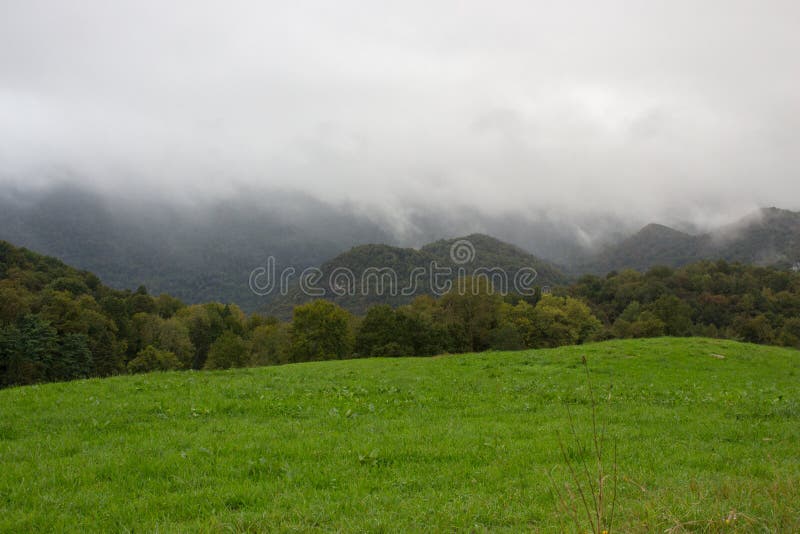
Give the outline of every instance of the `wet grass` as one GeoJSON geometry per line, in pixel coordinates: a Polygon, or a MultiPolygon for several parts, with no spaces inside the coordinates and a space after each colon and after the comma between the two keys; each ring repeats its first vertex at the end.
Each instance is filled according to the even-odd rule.
{"type": "MultiPolygon", "coordinates": [[[[437,358],[365,359],[216,372],[149,374],[0,390],[0,531],[228,532],[263,531],[559,531],[562,527],[547,473],[559,484],[569,480],[556,435],[568,433],[567,406],[581,436],[590,435],[589,396],[581,356],[587,357],[607,434],[617,440],[620,479],[614,530],[627,532],[680,531],[800,532],[800,352],[717,340],[663,338],[599,343],[551,350],[454,355],[437,358]]],[[[585,452],[566,439],[567,456],[577,458],[585,452]]]]}

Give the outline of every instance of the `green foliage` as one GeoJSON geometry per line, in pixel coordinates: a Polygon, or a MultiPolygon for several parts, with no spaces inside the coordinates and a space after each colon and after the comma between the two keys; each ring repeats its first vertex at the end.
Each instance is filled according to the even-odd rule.
{"type": "Polygon", "coordinates": [[[779,345],[800,348],[800,317],[792,317],[794,318],[789,318],[784,321],[779,337],[779,345]]]}
{"type": "Polygon", "coordinates": [[[66,292],[75,295],[88,294],[90,291],[86,283],[80,278],[76,276],[66,276],[57,278],[47,286],[49,288],[55,290],[53,291],[66,292]]]}
{"type": "Polygon", "coordinates": [[[601,329],[601,324],[586,304],[576,299],[568,297],[558,297],[550,295],[544,295],[533,309],[532,316],[532,343],[538,347],[553,347],[583,343],[601,329]]]}
{"type": "Polygon", "coordinates": [[[61,337],[56,356],[53,360],[49,370],[49,379],[57,381],[89,377],[93,372],[92,352],[89,347],[89,340],[86,334],[79,334],[71,333],[61,337]]]}
{"type": "Polygon", "coordinates": [[[10,280],[0,280],[0,324],[7,324],[12,323],[18,318],[30,313],[33,297],[29,291],[10,280]]]}
{"type": "MultiPolygon", "coordinates": [[[[153,368],[204,369],[278,364],[299,361],[378,356],[431,355],[454,352],[553,347],[601,339],[696,335],[730,338],[758,343],[800,347],[800,273],[722,262],[702,262],[677,269],[658,267],[644,273],[628,270],[602,277],[586,276],[571,286],[556,289],[556,294],[497,295],[486,276],[465,276],[440,300],[424,294],[395,309],[383,304],[367,308],[364,318],[354,317],[335,303],[319,300],[297,306],[291,323],[258,315],[246,316],[238,306],[213,302],[188,306],[167,295],[152,297],[143,286],[133,292],[109,289],[90,273],[78,271],[58,262],[0,242],[0,385],[4,386],[110,375],[153,368]],[[172,355],[162,365],[149,349],[172,355]]],[[[413,265],[421,256],[445,253],[447,241],[420,251],[396,250],[391,247],[369,246],[354,252],[364,263],[377,254],[385,260],[413,265]]],[[[521,256],[492,241],[483,242],[475,235],[480,252],[510,268],[521,256]]]]}
{"type": "Polygon", "coordinates": [[[250,357],[252,365],[272,365],[288,363],[291,359],[291,338],[288,324],[277,322],[264,324],[260,324],[252,329],[251,336],[251,357],[250,357]]]}
{"type": "Polygon", "coordinates": [[[674,336],[685,336],[690,334],[692,330],[692,307],[683,302],[675,295],[663,295],[653,302],[649,310],[659,319],[664,323],[664,334],[674,336]]]}
{"type": "Polygon", "coordinates": [[[758,343],[796,346],[798,334],[794,320],[800,316],[800,274],[776,269],[733,264],[722,261],[703,261],[677,269],[655,268],[644,274],[632,271],[611,274],[603,279],[593,276],[584,277],[562,292],[586,301],[595,315],[602,320],[608,331],[617,337],[647,337],[663,335],[702,335],[721,336],[758,343]]]}
{"type": "Polygon", "coordinates": [[[157,371],[167,371],[179,369],[181,365],[177,357],[172,352],[157,349],[152,346],[148,346],[137,354],[137,356],[127,364],[128,371],[132,373],[141,373],[157,371]]]}
{"type": "Polygon", "coordinates": [[[507,303],[503,303],[500,309],[500,316],[501,326],[498,332],[494,334],[495,339],[493,344],[493,348],[500,350],[504,344],[519,345],[523,347],[533,347],[536,342],[536,331],[535,324],[536,318],[533,306],[527,302],[521,300],[514,305],[507,303]],[[505,335],[500,335],[502,331],[505,335]]]}
{"type": "Polygon", "coordinates": [[[399,313],[387,305],[376,305],[369,309],[365,317],[361,323],[355,339],[355,351],[356,355],[373,356],[400,356],[414,353],[413,348],[402,344],[407,336],[407,332],[400,329],[399,313]]]}
{"type": "Polygon", "coordinates": [[[176,317],[171,317],[159,323],[157,342],[159,348],[174,353],[181,363],[181,368],[186,369],[191,368],[195,353],[195,349],[191,341],[187,324],[176,317]]]}
{"type": "Polygon", "coordinates": [[[452,352],[482,351],[490,347],[491,332],[498,324],[502,299],[494,290],[484,278],[467,277],[457,281],[452,290],[441,298],[441,320],[448,330],[452,341],[452,352]]]}
{"type": "Polygon", "coordinates": [[[292,343],[291,348],[293,361],[308,361],[330,359],[341,359],[350,355],[353,341],[349,326],[350,321],[348,312],[336,305],[326,300],[316,300],[310,303],[298,306],[294,310],[291,332],[292,343]]]}
{"type": "Polygon", "coordinates": [[[440,319],[441,314],[440,303],[429,296],[424,295],[416,298],[408,305],[399,308],[397,313],[398,333],[398,339],[404,345],[412,348],[411,354],[418,356],[429,356],[444,353],[452,350],[452,341],[447,328],[440,319]]]}
{"type": "Polygon", "coordinates": [[[166,294],[162,294],[155,298],[155,311],[161,318],[168,319],[175,315],[178,311],[184,307],[184,304],[178,299],[166,294]]]}
{"type": "Polygon", "coordinates": [[[666,326],[665,322],[649,310],[644,310],[638,301],[633,301],[620,315],[614,323],[612,330],[615,337],[624,338],[657,337],[665,334],[666,326]]]}
{"type": "Polygon", "coordinates": [[[521,350],[527,347],[523,337],[523,333],[521,329],[510,323],[502,322],[499,326],[491,331],[490,336],[490,345],[493,350],[499,350],[503,351],[514,350],[521,350]]]}
{"type": "MultiPolygon", "coordinates": [[[[191,311],[179,317],[185,306],[176,299],[163,295],[153,299],[143,287],[134,292],[113,290],[103,285],[96,276],[69,267],[58,261],[0,242],[0,331],[2,335],[0,354],[0,385],[12,385],[116,374],[128,370],[127,362],[136,359],[148,346],[172,353],[179,359],[181,368],[188,368],[199,357],[189,335],[191,311]]],[[[208,305],[202,308],[207,318],[205,335],[209,345],[225,327],[242,331],[243,315],[238,308],[219,305],[208,305]],[[223,319],[220,312],[226,313],[228,319],[223,319]]],[[[145,368],[135,363],[131,368],[145,368]]]]}
{"type": "Polygon", "coordinates": [[[204,305],[193,305],[183,309],[178,314],[188,327],[189,337],[191,342],[195,348],[195,354],[192,363],[192,369],[202,369],[211,346],[216,339],[224,332],[225,322],[220,312],[220,305],[214,304],[206,304],[204,305]]]}
{"type": "MultiPolygon", "coordinates": [[[[507,278],[507,287],[498,289],[512,290],[514,276],[522,268],[533,268],[537,271],[536,283],[543,286],[567,283],[567,278],[551,264],[519,248],[486,235],[473,234],[460,239],[467,240],[473,245],[475,254],[471,261],[464,264],[455,264],[451,257],[451,248],[459,239],[440,240],[424,246],[419,250],[374,244],[357,246],[321,265],[322,276],[318,286],[326,291],[332,301],[354,314],[365,315],[370,307],[382,304],[397,307],[409,304],[415,297],[440,295],[441,289],[433,292],[430,275],[433,265],[443,269],[451,269],[452,276],[478,276],[485,278],[495,269],[507,278]],[[354,274],[352,278],[347,276],[332,281],[336,287],[331,287],[332,274],[347,272],[354,274]],[[382,279],[375,269],[388,269],[382,279]],[[413,285],[414,292],[402,291],[413,285]],[[428,274],[419,278],[419,270],[428,274]]],[[[281,296],[271,301],[261,309],[266,313],[287,318],[291,317],[292,309],[297,305],[309,302],[314,297],[304,294],[297,283],[287,295],[281,296]]],[[[463,347],[472,342],[460,338],[459,342],[463,347]]]]}
{"type": "Polygon", "coordinates": [[[234,367],[243,367],[248,364],[250,351],[247,343],[240,337],[231,331],[225,331],[212,345],[204,365],[204,369],[226,369],[234,367]]]}
{"type": "Polygon", "coordinates": [[[0,368],[3,372],[3,385],[21,385],[37,383],[48,379],[53,360],[57,355],[58,343],[57,332],[48,322],[35,315],[28,314],[20,318],[15,325],[8,325],[0,331],[0,368]]]}
{"type": "Polygon", "coordinates": [[[603,327],[585,303],[573,298],[543,295],[534,306],[522,300],[513,305],[504,302],[500,308],[501,322],[499,329],[494,333],[496,339],[492,345],[497,348],[553,347],[568,344],[580,344],[594,337],[603,327]]]}

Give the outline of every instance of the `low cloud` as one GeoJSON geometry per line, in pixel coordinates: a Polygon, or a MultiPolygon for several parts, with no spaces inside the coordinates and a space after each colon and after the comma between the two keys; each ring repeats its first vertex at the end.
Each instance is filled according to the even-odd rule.
{"type": "MultiPolygon", "coordinates": [[[[52,183],[73,183],[122,198],[193,202],[294,189],[327,202],[375,214],[410,241],[427,231],[420,220],[434,214],[463,226],[463,214],[474,212],[479,225],[491,226],[491,220],[584,220],[586,216],[612,213],[629,221],[688,221],[699,227],[716,226],[762,205],[800,208],[800,142],[798,138],[800,81],[795,64],[800,44],[800,5],[791,1],[629,2],[510,2],[501,6],[478,2],[405,2],[392,7],[368,2],[311,2],[284,4],[256,2],[60,2],[32,0],[5,4],[0,15],[0,179],[5,187],[46,187],[52,183]]],[[[588,243],[596,239],[591,226],[577,222],[567,229],[588,243]]]]}

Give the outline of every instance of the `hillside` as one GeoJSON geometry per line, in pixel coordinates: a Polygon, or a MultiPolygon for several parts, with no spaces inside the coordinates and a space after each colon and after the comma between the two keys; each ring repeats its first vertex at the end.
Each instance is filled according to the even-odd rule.
{"type": "Polygon", "coordinates": [[[609,442],[616,441],[619,482],[614,532],[662,532],[701,525],[704,531],[800,531],[800,461],[796,453],[800,434],[800,352],[710,339],[659,339],[608,342],[550,350],[460,355],[440,358],[374,359],[313,363],[209,373],[159,373],[0,390],[0,531],[358,531],[564,531],[546,472],[561,485],[570,478],[559,450],[559,434],[573,457],[578,454],[569,435],[568,408],[584,441],[591,429],[586,378],[579,359],[586,355],[609,442]]]}
{"type": "Polygon", "coordinates": [[[800,213],[774,208],[765,208],[734,223],[703,234],[691,235],[660,224],[650,224],[632,236],[599,252],[572,270],[579,273],[586,272],[602,274],[627,269],[644,270],[657,265],[677,267],[701,260],[714,260],[719,259],[756,265],[774,265],[785,268],[800,262],[800,213]]]}
{"type": "MultiPolygon", "coordinates": [[[[371,306],[377,304],[389,304],[395,306],[408,303],[416,296],[433,293],[430,276],[433,265],[451,270],[451,274],[443,278],[454,280],[461,274],[471,275],[478,269],[501,269],[506,275],[508,292],[512,290],[514,276],[521,268],[534,268],[537,274],[534,283],[537,287],[564,284],[568,280],[556,267],[516,247],[487,235],[472,234],[464,237],[437,241],[416,249],[393,247],[388,245],[376,244],[357,246],[320,265],[321,276],[317,287],[324,291],[325,297],[353,313],[362,314],[371,306]],[[366,272],[370,269],[387,269],[392,269],[395,280],[385,283],[383,291],[379,289],[373,279],[367,280],[366,291],[362,290],[366,272]],[[330,284],[345,284],[348,280],[335,275],[342,272],[353,273],[355,284],[337,286],[330,284]],[[463,263],[452,257],[451,251],[463,245],[462,253],[467,254],[463,263]],[[413,275],[416,269],[425,274],[415,279],[413,275]]],[[[270,300],[260,308],[261,312],[281,317],[290,317],[293,306],[313,300],[295,282],[287,294],[270,300]]]]}
{"type": "MultiPolygon", "coordinates": [[[[517,217],[488,217],[477,210],[451,211],[416,209],[408,225],[414,229],[399,237],[383,212],[364,213],[356,206],[330,204],[306,194],[283,191],[242,191],[230,196],[189,202],[142,193],[142,198],[120,198],[76,187],[62,186],[35,191],[0,190],[0,238],[97,274],[103,282],[116,289],[133,289],[142,285],[155,294],[168,293],[190,304],[211,301],[236,304],[248,311],[255,311],[273,297],[254,295],[247,283],[252,270],[264,265],[269,255],[275,258],[278,268],[293,267],[299,270],[319,265],[354,247],[369,243],[391,243],[404,246],[431,241],[445,235],[479,232],[503,235],[508,240],[559,258],[577,255],[581,248],[572,236],[574,225],[533,214],[531,220],[517,217]]],[[[611,223],[604,221],[596,227],[606,229],[611,223]]]]}
{"type": "Polygon", "coordinates": [[[663,225],[653,223],[646,226],[632,236],[596,255],[584,269],[588,271],[601,273],[626,269],[645,270],[656,265],[664,265],[672,267],[678,267],[696,260],[702,256],[700,251],[702,238],[685,233],[663,225]]]}
{"type": "Polygon", "coordinates": [[[363,217],[325,204],[301,194],[277,193],[203,203],[183,205],[150,197],[140,203],[111,199],[77,188],[62,187],[17,197],[0,194],[0,238],[97,274],[104,283],[118,289],[133,289],[142,285],[155,294],[168,293],[188,303],[215,301],[237,304],[251,312],[266,300],[253,294],[247,285],[250,272],[263,264],[269,255],[275,257],[279,265],[303,268],[315,265],[359,243],[388,239],[387,234],[363,217]]]}
{"type": "MultiPolygon", "coordinates": [[[[134,358],[144,339],[139,334],[134,317],[144,318],[150,313],[162,321],[184,306],[177,299],[164,295],[154,299],[143,289],[119,291],[105,286],[95,274],[73,268],[58,260],[0,241],[0,387],[49,381],[67,380],[92,376],[106,376],[124,371],[127,362],[134,358]]],[[[188,333],[173,332],[171,338],[188,349],[192,343],[185,343],[188,333]]]]}
{"type": "Polygon", "coordinates": [[[74,279],[84,284],[86,290],[100,288],[99,279],[92,273],[74,268],[55,258],[38,254],[27,249],[15,246],[5,241],[0,240],[0,280],[13,279],[20,273],[27,271],[34,273],[34,276],[27,276],[20,280],[32,289],[44,288],[48,285],[57,286],[66,279],[74,279]]]}
{"type": "MultiPolygon", "coordinates": [[[[523,246],[524,251],[500,241],[484,243],[477,260],[483,266],[533,264],[545,286],[564,280],[559,270],[576,277],[586,273],[603,274],[628,268],[644,270],[655,265],[679,266],[703,259],[720,259],[787,268],[800,260],[800,213],[772,208],[764,209],[733,224],[696,236],[654,223],[623,239],[631,223],[619,217],[605,218],[599,215],[574,221],[532,213],[531,217],[487,218],[477,211],[450,213],[419,212],[412,222],[414,234],[401,241],[379,214],[366,215],[350,206],[334,206],[302,194],[276,191],[187,204],[154,197],[134,201],[117,199],[74,187],[63,186],[28,193],[0,192],[0,238],[94,273],[106,284],[117,289],[133,289],[143,285],[154,294],[168,293],[190,304],[211,301],[236,304],[249,312],[264,308],[285,316],[290,302],[304,301],[297,295],[272,303],[277,294],[257,296],[248,288],[249,275],[272,255],[279,269],[292,266],[299,271],[328,262],[329,266],[361,265],[365,260],[387,266],[394,262],[363,243],[422,243],[440,236],[479,231],[497,236],[523,246]],[[589,256],[580,235],[606,244],[589,256]],[[552,258],[559,260],[558,272],[552,266],[552,258]]],[[[449,261],[448,247],[453,240],[442,240],[423,247],[416,252],[432,254],[439,261],[449,261]]],[[[409,266],[424,263],[430,256],[409,258],[409,266]]],[[[355,310],[363,310],[364,304],[345,302],[355,310]]],[[[398,247],[388,254],[400,254],[398,269],[404,260],[398,247]]]]}
{"type": "MultiPolygon", "coordinates": [[[[534,305],[526,301],[518,303],[514,313],[541,318],[542,325],[534,330],[527,320],[515,326],[501,318],[502,297],[488,292],[486,283],[469,294],[451,290],[440,299],[421,299],[399,310],[387,306],[372,308],[363,320],[330,302],[321,299],[295,309],[290,322],[257,314],[246,315],[239,307],[216,302],[188,305],[166,294],[151,297],[144,288],[120,291],[104,286],[94,274],[74,269],[58,260],[0,241],[0,388],[148,371],[218,369],[370,356],[427,356],[445,353],[560,345],[582,342],[602,327],[586,305],[573,299],[539,296],[534,305]],[[554,315],[570,313],[556,324],[554,315]]],[[[416,251],[377,246],[360,248],[366,260],[384,259],[398,265],[434,256],[416,251]]]]}
{"type": "Polygon", "coordinates": [[[710,248],[722,259],[750,264],[792,266],[800,261],[800,213],[776,208],[766,208],[733,224],[719,229],[710,234],[710,248]]]}

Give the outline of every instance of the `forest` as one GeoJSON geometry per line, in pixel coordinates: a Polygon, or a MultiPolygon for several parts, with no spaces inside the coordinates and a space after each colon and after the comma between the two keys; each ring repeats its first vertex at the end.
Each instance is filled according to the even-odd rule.
{"type": "Polygon", "coordinates": [[[322,299],[295,306],[289,322],[258,314],[245,314],[237,305],[214,302],[188,305],[168,295],[151,296],[143,286],[134,291],[109,289],[92,273],[76,270],[55,259],[0,241],[0,386],[9,386],[152,371],[218,369],[309,361],[384,356],[428,356],[447,353],[546,348],[610,339],[666,336],[704,336],[800,348],[800,273],[719,261],[701,261],[681,268],[655,267],[643,273],[629,270],[602,276],[587,275],[572,283],[530,296],[496,294],[485,279],[459,279],[451,292],[439,298],[423,295],[403,306],[374,305],[361,316],[355,316],[336,304],[322,299]]]}

